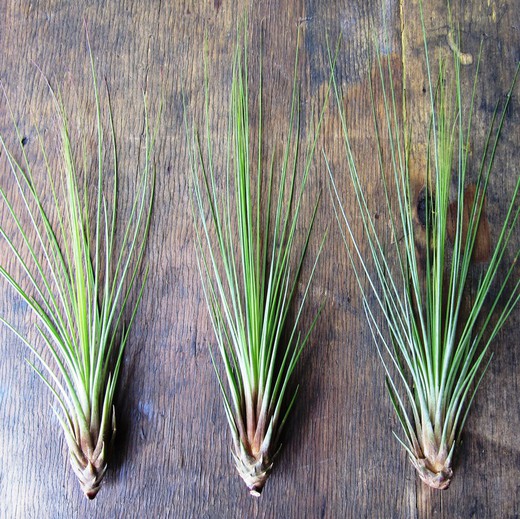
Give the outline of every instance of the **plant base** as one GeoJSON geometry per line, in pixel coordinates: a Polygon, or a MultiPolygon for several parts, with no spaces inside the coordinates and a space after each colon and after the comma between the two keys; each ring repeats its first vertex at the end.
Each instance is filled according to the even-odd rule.
{"type": "Polygon", "coordinates": [[[424,458],[417,458],[411,461],[417,470],[422,481],[429,486],[436,489],[443,490],[448,488],[450,484],[453,475],[453,471],[448,463],[443,464],[433,463],[428,459],[424,458]]]}
{"type": "Polygon", "coordinates": [[[99,456],[96,460],[92,461],[84,457],[81,460],[77,458],[75,454],[71,453],[71,464],[79,480],[81,488],[86,497],[91,500],[95,498],[100,488],[101,482],[105,473],[107,468],[107,464],[103,456],[99,456]]]}
{"type": "Polygon", "coordinates": [[[264,456],[260,456],[256,458],[244,452],[243,452],[240,457],[234,455],[237,468],[240,475],[246,484],[252,496],[259,497],[268,478],[273,464],[271,460],[264,456]]]}

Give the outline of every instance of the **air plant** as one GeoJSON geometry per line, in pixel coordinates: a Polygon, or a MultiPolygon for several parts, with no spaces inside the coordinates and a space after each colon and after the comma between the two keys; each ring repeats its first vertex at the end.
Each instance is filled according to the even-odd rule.
{"type": "Polygon", "coordinates": [[[485,227],[485,201],[499,139],[518,71],[502,108],[497,104],[484,142],[482,156],[475,167],[470,160],[470,141],[477,139],[472,124],[480,59],[480,52],[469,100],[461,85],[461,53],[453,53],[452,80],[448,79],[448,61],[440,60],[438,81],[433,80],[421,5],[421,16],[429,91],[430,108],[424,191],[421,198],[426,239],[424,250],[419,254],[421,237],[415,220],[416,206],[409,158],[411,129],[401,125],[390,60],[375,49],[375,62],[379,75],[384,115],[379,120],[375,108],[375,94],[371,88],[375,131],[379,146],[379,164],[392,237],[390,245],[385,242],[370,211],[370,205],[363,188],[351,145],[339,87],[334,77],[333,85],[340,115],[349,171],[363,225],[370,261],[366,258],[355,236],[350,215],[343,205],[329,164],[331,195],[344,242],[361,291],[364,310],[385,371],[388,392],[403,431],[400,441],[423,481],[434,488],[446,489],[451,481],[453,456],[476,391],[489,363],[489,347],[520,299],[520,280],[514,273],[520,250],[514,251],[511,266],[506,266],[506,250],[517,227],[520,208],[516,206],[520,188],[520,176],[517,180],[494,246],[478,243],[485,227]],[[478,265],[471,266],[476,255],[482,259],[488,246],[489,260],[478,276],[478,265]],[[388,136],[388,162],[383,157],[383,128],[388,136]],[[380,311],[385,319],[377,319],[380,311]]]}
{"type": "Polygon", "coordinates": [[[209,88],[207,78],[205,85],[206,154],[204,155],[198,133],[186,125],[191,157],[194,226],[197,236],[198,266],[222,364],[211,355],[222,393],[224,406],[233,442],[232,452],[237,469],[253,496],[259,496],[273,465],[273,461],[280,447],[280,434],[295,400],[297,391],[292,387],[291,376],[318,318],[319,310],[304,334],[299,330],[302,314],[325,237],[322,241],[292,320],[289,315],[298,293],[298,282],[309,244],[318,206],[317,200],[304,234],[303,246],[299,249],[297,234],[301,223],[300,213],[317,137],[311,137],[303,162],[303,175],[298,189],[297,179],[300,161],[300,123],[296,57],[289,124],[282,158],[278,166],[273,152],[269,165],[264,164],[262,142],[262,80],[258,92],[257,160],[252,158],[251,137],[246,36],[242,48],[238,31],[231,90],[225,167],[220,175],[214,163],[209,125],[209,88]]]}
{"type": "Polygon", "coordinates": [[[86,496],[92,500],[99,490],[116,430],[116,415],[113,402],[124,352],[148,275],[148,267],[141,278],[140,272],[150,223],[154,192],[155,174],[151,159],[155,136],[150,133],[145,101],[145,158],[135,189],[135,194],[124,225],[119,223],[118,193],[119,159],[110,103],[108,109],[110,145],[105,137],[100,99],[93,58],[90,52],[93,94],[95,103],[97,134],[95,176],[89,163],[92,159],[84,141],[82,154],[76,153],[67,113],[61,94],[47,83],[56,111],[59,130],[59,155],[55,165],[51,159],[50,147],[36,129],[43,170],[33,168],[24,147],[21,133],[4,92],[19,146],[18,151],[10,151],[3,136],[0,141],[18,196],[12,199],[3,187],[0,194],[10,217],[10,223],[2,224],[0,232],[23,274],[18,280],[2,265],[0,272],[37,318],[38,340],[29,340],[15,324],[2,320],[30,349],[42,367],[29,362],[56,398],[55,413],[63,430],[73,469],[86,496]],[[89,186],[96,185],[96,197],[90,197],[89,186]],[[45,193],[38,189],[43,180],[46,185],[45,193]],[[44,194],[48,194],[52,200],[46,205],[44,194]],[[106,192],[109,178],[111,192],[106,192]]]}

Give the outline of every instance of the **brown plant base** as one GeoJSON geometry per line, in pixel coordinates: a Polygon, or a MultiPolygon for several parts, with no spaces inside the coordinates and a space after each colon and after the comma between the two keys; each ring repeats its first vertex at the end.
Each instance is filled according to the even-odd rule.
{"type": "Polygon", "coordinates": [[[242,451],[239,457],[234,453],[235,462],[240,475],[246,484],[252,496],[259,497],[268,478],[272,468],[273,464],[269,457],[265,455],[259,455],[255,457],[243,451],[242,451]]]}
{"type": "Polygon", "coordinates": [[[107,468],[107,460],[108,452],[112,449],[114,440],[116,433],[116,426],[115,409],[112,407],[112,418],[111,423],[105,423],[101,430],[97,427],[93,427],[92,431],[83,435],[79,434],[77,438],[71,439],[69,436],[69,442],[70,462],[75,473],[78,478],[81,488],[86,497],[91,500],[95,498],[100,488],[101,483],[107,468]]]}
{"type": "Polygon", "coordinates": [[[436,489],[443,490],[448,488],[450,484],[453,475],[453,471],[449,465],[441,466],[433,466],[428,459],[423,458],[413,460],[413,464],[417,470],[422,481],[429,486],[436,489]]]}
{"type": "Polygon", "coordinates": [[[75,454],[71,453],[71,464],[79,480],[81,488],[86,497],[91,500],[95,498],[100,488],[101,482],[105,473],[107,468],[107,464],[103,456],[99,456],[96,460],[91,461],[85,457],[81,460],[78,459],[75,454]]]}

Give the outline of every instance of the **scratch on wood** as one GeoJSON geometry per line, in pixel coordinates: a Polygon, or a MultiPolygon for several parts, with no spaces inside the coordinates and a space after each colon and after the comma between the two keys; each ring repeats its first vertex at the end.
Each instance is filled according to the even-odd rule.
{"type": "Polygon", "coordinates": [[[459,48],[453,37],[452,31],[450,29],[447,36],[448,43],[451,49],[458,58],[463,65],[469,65],[473,63],[473,59],[471,54],[467,53],[463,53],[459,48]]]}
{"type": "Polygon", "coordinates": [[[298,27],[307,26],[308,23],[312,20],[312,16],[307,16],[305,17],[299,17],[297,21],[297,25],[298,27]]]}

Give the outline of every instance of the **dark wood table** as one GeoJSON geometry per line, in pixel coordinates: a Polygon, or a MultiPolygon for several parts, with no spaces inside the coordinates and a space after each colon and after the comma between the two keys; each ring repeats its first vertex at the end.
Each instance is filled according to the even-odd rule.
{"type": "MultiPolygon", "coordinates": [[[[250,41],[250,87],[257,89],[261,34],[264,42],[264,148],[280,155],[286,133],[298,26],[302,31],[301,47],[302,123],[304,137],[315,127],[317,111],[324,101],[329,77],[326,42],[342,37],[337,69],[345,96],[353,145],[376,211],[378,176],[370,101],[370,49],[387,25],[394,77],[399,78],[405,67],[408,104],[406,116],[414,131],[412,157],[419,157],[425,145],[428,102],[417,0],[387,0],[384,12],[376,0],[289,1],[262,0],[255,2],[220,0],[125,1],[3,0],[0,4],[0,77],[32,157],[38,146],[34,123],[51,144],[57,130],[53,104],[36,64],[60,92],[72,112],[71,125],[75,131],[83,120],[87,145],[94,139],[94,112],[85,28],[86,23],[99,77],[109,85],[121,162],[121,207],[129,202],[143,140],[143,90],[147,93],[153,122],[162,98],[163,108],[156,151],[157,192],[147,256],[151,274],[126,353],[117,399],[118,434],[114,453],[99,496],[91,503],[84,498],[68,463],[65,441],[52,410],[52,396],[24,359],[33,359],[29,350],[5,327],[0,327],[0,518],[292,518],[519,518],[520,508],[520,364],[518,334],[520,319],[518,308],[493,345],[494,356],[473,404],[455,461],[455,476],[448,491],[429,490],[419,480],[392,432],[400,428],[385,390],[384,374],[363,313],[360,295],[334,219],[321,149],[327,150],[347,204],[354,204],[335,106],[327,112],[304,203],[304,219],[310,214],[315,193],[324,190],[310,252],[314,254],[327,227],[329,233],[304,320],[310,319],[324,297],[325,308],[294,378],[300,382],[300,393],[283,438],[283,448],[261,498],[251,498],[235,470],[229,449],[231,440],[208,349],[214,340],[197,268],[191,215],[188,159],[183,122],[183,94],[190,117],[203,124],[203,47],[207,40],[211,131],[216,147],[216,161],[223,165],[228,103],[237,22],[247,13],[250,41]]],[[[520,0],[454,3],[454,19],[460,23],[463,51],[477,56],[481,38],[484,42],[475,119],[475,148],[481,147],[495,102],[506,94],[520,56],[520,0]]],[[[518,175],[520,160],[520,100],[517,86],[507,117],[487,201],[492,234],[498,228],[518,175]]],[[[425,1],[426,22],[432,57],[449,51],[447,12],[444,0],[425,1]]],[[[35,340],[34,318],[2,279],[0,313],[35,340]]],[[[3,97],[0,103],[0,132],[12,141],[13,127],[3,97]]],[[[16,198],[16,189],[1,156],[0,187],[16,198]]],[[[0,243],[0,262],[20,274],[4,242],[0,243]]],[[[475,66],[463,68],[466,89],[475,66]]],[[[9,226],[6,209],[0,206],[1,225],[9,226]]],[[[510,259],[520,242],[517,232],[509,252],[510,259]]],[[[416,159],[417,183],[422,182],[420,159],[416,159]]]]}

